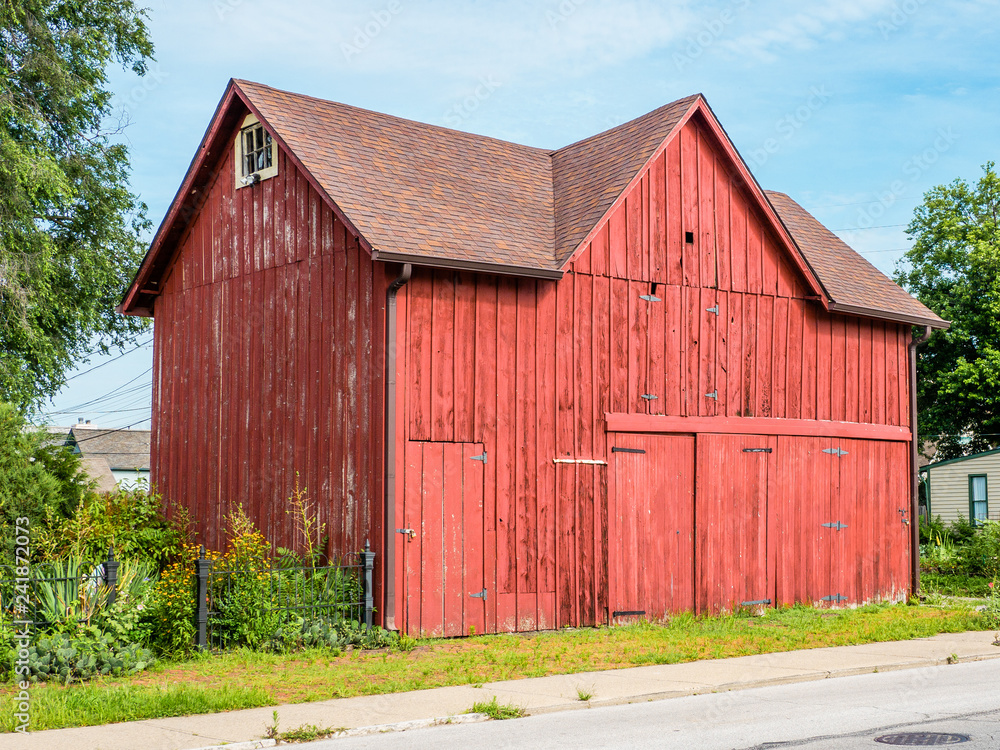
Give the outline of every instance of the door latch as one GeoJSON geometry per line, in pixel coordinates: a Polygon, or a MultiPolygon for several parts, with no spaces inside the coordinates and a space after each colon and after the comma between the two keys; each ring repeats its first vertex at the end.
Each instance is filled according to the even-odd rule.
{"type": "Polygon", "coordinates": [[[904,509],[898,509],[898,511],[901,515],[901,523],[905,525],[909,525],[909,520],[904,509]]]}
{"type": "Polygon", "coordinates": [[[415,530],[411,528],[397,528],[395,533],[407,535],[411,540],[415,538],[416,534],[415,530]]]}

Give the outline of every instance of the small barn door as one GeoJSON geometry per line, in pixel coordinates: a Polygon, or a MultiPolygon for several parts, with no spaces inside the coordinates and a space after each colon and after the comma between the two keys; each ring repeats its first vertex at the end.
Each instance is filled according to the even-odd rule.
{"type": "Polygon", "coordinates": [[[408,441],[406,445],[403,510],[405,527],[396,531],[402,552],[397,556],[403,567],[403,614],[405,631],[411,635],[454,636],[485,632],[487,598],[495,594],[486,589],[484,571],[484,471],[488,458],[482,444],[408,441]]]}
{"type": "Polygon", "coordinates": [[[768,483],[774,481],[773,458],[776,442],[774,438],[765,436],[700,434],[697,439],[696,558],[697,613],[710,613],[734,610],[743,605],[769,605],[773,603],[773,581],[769,569],[768,538],[768,483]]]}
{"type": "Polygon", "coordinates": [[[835,438],[794,437],[778,437],[778,490],[772,498],[772,531],[774,539],[777,603],[783,605],[804,602],[838,604],[846,595],[834,581],[834,569],[839,545],[853,526],[853,519],[844,514],[851,510],[840,502],[840,469],[842,460],[851,452],[835,438]]]}
{"type": "Polygon", "coordinates": [[[641,435],[613,433],[609,435],[613,487],[609,555],[611,584],[610,605],[612,621],[627,622],[639,617],[658,619],[669,613],[693,609],[694,475],[694,437],[686,435],[641,435]]]}

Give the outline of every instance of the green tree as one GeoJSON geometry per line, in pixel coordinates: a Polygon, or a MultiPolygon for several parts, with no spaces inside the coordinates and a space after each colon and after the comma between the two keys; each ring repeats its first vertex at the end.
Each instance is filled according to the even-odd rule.
{"type": "Polygon", "coordinates": [[[93,352],[123,347],[140,329],[142,322],[116,314],[114,308],[143,255],[141,235],[148,227],[144,206],[130,190],[127,147],[115,142],[116,128],[110,127],[113,110],[106,72],[110,64],[120,64],[142,76],[153,51],[145,23],[145,13],[130,0],[0,0],[0,279],[0,399],[30,408],[57,391],[74,361],[93,352]]]}
{"type": "Polygon", "coordinates": [[[19,517],[28,518],[32,536],[42,533],[50,521],[70,519],[80,504],[94,495],[94,484],[81,470],[80,457],[68,447],[50,439],[45,432],[35,429],[27,429],[24,418],[13,405],[0,403],[0,558],[10,559],[15,535],[13,529],[15,520],[19,517]]]}
{"type": "Polygon", "coordinates": [[[896,272],[896,280],[940,316],[953,323],[947,331],[937,331],[921,351],[918,360],[918,403],[921,434],[927,437],[943,436],[940,442],[941,457],[949,458],[993,448],[1000,443],[1000,260],[1000,181],[992,161],[983,166],[983,175],[975,185],[960,179],[928,190],[906,231],[915,242],[896,272]],[[971,442],[960,444],[958,435],[971,435],[971,442]]]}

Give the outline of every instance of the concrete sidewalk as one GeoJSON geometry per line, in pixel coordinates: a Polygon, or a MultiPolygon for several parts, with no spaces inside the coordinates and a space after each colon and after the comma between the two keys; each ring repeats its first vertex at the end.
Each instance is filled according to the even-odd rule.
{"type": "MultiPolygon", "coordinates": [[[[579,709],[594,706],[636,702],[881,671],[922,667],[1000,657],[994,631],[939,635],[918,640],[815,649],[763,655],[489,683],[481,686],[462,686],[276,707],[281,732],[307,725],[350,729],[352,734],[425,726],[455,716],[457,721],[482,720],[477,716],[463,716],[474,703],[497,697],[498,702],[519,705],[531,713],[579,709]],[[580,701],[580,694],[590,694],[590,701],[580,701]]],[[[238,743],[237,748],[271,747],[274,741],[262,741],[275,707],[203,715],[150,720],[76,729],[49,730],[25,735],[0,734],[0,750],[185,750],[238,743]]]]}

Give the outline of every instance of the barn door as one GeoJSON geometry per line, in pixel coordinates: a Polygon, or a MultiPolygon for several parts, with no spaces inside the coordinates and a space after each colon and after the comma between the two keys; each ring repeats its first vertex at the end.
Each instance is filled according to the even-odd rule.
{"type": "Polygon", "coordinates": [[[772,500],[772,532],[774,536],[776,593],[778,605],[790,605],[796,602],[837,603],[846,595],[833,580],[839,544],[854,522],[844,514],[847,509],[839,502],[841,461],[844,456],[840,442],[831,438],[796,437],[778,437],[778,489],[772,500]]]}
{"type": "Polygon", "coordinates": [[[613,500],[609,546],[609,562],[611,582],[610,605],[612,621],[626,622],[638,617],[658,619],[669,613],[693,609],[694,437],[684,435],[640,435],[612,433],[609,437],[612,466],[613,500]]]}
{"type": "Polygon", "coordinates": [[[774,481],[773,454],[777,444],[774,438],[765,436],[700,434],[697,439],[696,558],[697,613],[710,613],[734,610],[741,606],[771,605],[774,599],[772,578],[769,572],[768,537],[767,533],[769,481],[774,481]]]}
{"type": "Polygon", "coordinates": [[[485,631],[487,598],[496,592],[486,591],[484,573],[484,519],[483,504],[484,470],[488,460],[482,444],[408,441],[406,445],[403,509],[404,527],[396,532],[403,551],[398,557],[403,568],[403,614],[405,631],[411,635],[454,636],[485,631]]]}
{"type": "Polygon", "coordinates": [[[906,465],[908,444],[900,442],[861,440],[841,440],[839,444],[839,494],[835,501],[846,526],[836,537],[836,564],[833,568],[832,588],[850,603],[861,603],[873,596],[880,599],[898,600],[908,596],[910,581],[910,510],[909,489],[905,473],[888,469],[906,465]]]}

